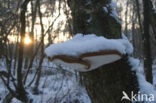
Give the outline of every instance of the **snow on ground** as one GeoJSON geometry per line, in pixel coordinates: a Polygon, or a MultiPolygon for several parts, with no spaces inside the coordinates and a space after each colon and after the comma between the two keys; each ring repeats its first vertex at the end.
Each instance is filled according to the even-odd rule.
{"type": "Polygon", "coordinates": [[[0,71],[4,71],[7,72],[6,69],[6,65],[4,61],[5,60],[1,60],[0,58],[0,71]]]}
{"type": "Polygon", "coordinates": [[[156,103],[156,86],[155,88],[156,82],[156,67],[155,69],[156,65],[155,63],[153,66],[153,85],[150,83],[146,81],[143,68],[143,64],[144,63],[140,62],[141,61],[132,57],[130,57],[129,60],[131,67],[132,65],[132,70],[136,71],[136,73],[139,84],[140,89],[138,93],[141,94],[146,94],[150,97],[152,94],[154,97],[154,101],[147,101],[145,97],[144,98],[145,102],[144,100],[144,103],[156,103]]]}
{"type": "MultiPolygon", "coordinates": [[[[34,76],[36,70],[35,65],[37,65],[38,64],[34,64],[30,74],[29,75],[26,84],[26,91],[30,93],[29,97],[34,99],[33,103],[70,103],[76,103],[73,101],[78,101],[81,103],[91,103],[90,98],[89,98],[85,89],[85,88],[79,85],[74,71],[66,71],[64,67],[61,66],[59,67],[50,62],[49,63],[47,59],[44,59],[42,70],[41,79],[39,85],[39,89],[40,93],[38,94],[33,94],[34,83],[29,87],[27,86],[32,80],[34,76]]],[[[2,103],[2,101],[8,92],[7,88],[3,85],[3,83],[0,78],[0,103],[2,103]]],[[[21,103],[20,101],[15,98],[14,98],[11,103],[21,103]]]]}
{"type": "Polygon", "coordinates": [[[140,93],[145,94],[147,94],[150,98],[151,93],[154,97],[154,101],[149,101],[145,100],[145,99],[144,97],[145,103],[156,103],[156,90],[155,90],[153,85],[146,81],[145,76],[140,73],[137,73],[138,81],[139,81],[140,93]]]}
{"type": "Polygon", "coordinates": [[[8,92],[7,88],[4,86],[2,80],[0,78],[0,103],[1,103],[1,100],[6,96],[3,94],[7,94],[8,92]]]}
{"type": "Polygon", "coordinates": [[[97,36],[94,34],[86,35],[80,34],[75,35],[72,39],[62,43],[54,44],[53,44],[46,48],[45,52],[48,57],[52,57],[58,55],[64,55],[77,57],[82,54],[85,53],[92,52],[96,52],[102,50],[116,50],[122,54],[131,53],[132,53],[133,49],[132,45],[130,44],[128,40],[124,39],[107,39],[101,36],[97,36]]]}

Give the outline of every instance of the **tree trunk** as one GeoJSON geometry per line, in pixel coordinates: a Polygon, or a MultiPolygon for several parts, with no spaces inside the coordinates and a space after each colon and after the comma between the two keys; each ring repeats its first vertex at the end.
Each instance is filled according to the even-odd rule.
{"type": "Polygon", "coordinates": [[[3,103],[11,103],[11,101],[13,98],[12,94],[10,93],[8,93],[5,98],[4,97],[3,103]]]}
{"type": "MultiPolygon", "coordinates": [[[[89,95],[93,103],[120,103],[121,101],[122,95],[123,97],[122,91],[125,91],[129,96],[130,98],[131,94],[131,91],[137,92],[138,90],[137,86],[138,87],[136,75],[134,71],[131,71],[131,66],[129,65],[127,56],[125,56],[120,60],[111,64],[106,65],[99,68],[93,71],[85,73],[81,73],[84,77],[84,83],[88,92],[89,95]]],[[[125,103],[129,103],[131,102],[125,101],[125,103]]]]}
{"type": "Polygon", "coordinates": [[[20,39],[19,50],[18,60],[17,75],[17,91],[16,89],[17,94],[16,98],[24,102],[27,102],[28,101],[27,92],[26,92],[24,87],[23,85],[22,76],[22,72],[23,58],[23,50],[24,48],[23,41],[25,34],[25,30],[26,26],[25,28],[26,25],[25,14],[27,10],[27,6],[30,0],[26,0],[22,3],[21,7],[20,22],[21,26],[20,30],[21,28],[20,32],[21,40],[20,39]]]}
{"type": "Polygon", "coordinates": [[[144,24],[143,22],[144,26],[143,40],[144,50],[144,68],[146,79],[148,82],[153,83],[152,70],[152,64],[151,51],[150,36],[149,32],[150,28],[149,30],[150,19],[149,14],[150,16],[150,0],[143,0],[144,8],[144,24]]]}
{"type": "MultiPolygon", "coordinates": [[[[132,71],[128,61],[128,55],[124,55],[121,60],[117,61],[114,63],[103,66],[95,70],[88,72],[82,73],[80,74],[84,77],[83,82],[91,99],[93,103],[120,103],[121,101],[122,95],[123,97],[122,91],[125,91],[130,97],[131,91],[133,91],[137,94],[138,88],[138,84],[136,75],[135,71],[132,71]]],[[[79,33],[88,34],[93,33],[97,35],[104,36],[107,38],[121,38],[121,26],[119,22],[112,16],[111,15],[112,10],[113,10],[109,4],[111,0],[68,0],[68,4],[71,9],[72,13],[73,21],[73,30],[74,34],[79,33]],[[107,7],[107,10],[104,10],[103,7],[107,7]]],[[[125,100],[122,102],[129,103],[130,101],[125,100]]]]}

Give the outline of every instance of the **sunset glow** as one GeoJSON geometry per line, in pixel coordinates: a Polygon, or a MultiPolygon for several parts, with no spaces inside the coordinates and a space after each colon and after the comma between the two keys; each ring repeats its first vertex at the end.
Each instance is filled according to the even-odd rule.
{"type": "Polygon", "coordinates": [[[31,44],[32,42],[31,38],[28,36],[27,35],[24,39],[24,44],[27,45],[31,44]]]}

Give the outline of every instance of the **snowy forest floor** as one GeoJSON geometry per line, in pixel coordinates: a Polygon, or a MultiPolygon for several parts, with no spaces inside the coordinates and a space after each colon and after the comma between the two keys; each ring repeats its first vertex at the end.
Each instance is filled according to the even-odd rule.
{"type": "MultiPolygon", "coordinates": [[[[34,85],[35,83],[33,82],[31,86],[29,86],[25,89],[32,95],[29,97],[34,99],[33,103],[75,103],[76,101],[80,101],[80,103],[91,103],[91,102],[86,92],[85,88],[80,86],[78,83],[76,73],[73,71],[68,71],[54,65],[45,59],[43,63],[42,68],[41,77],[39,85],[39,94],[34,94],[33,91],[34,85]]],[[[0,80],[0,103],[2,103],[3,99],[4,99],[8,92],[7,88],[5,87],[1,79],[0,80]]],[[[33,79],[36,71],[35,65],[38,65],[36,64],[35,64],[30,72],[26,82],[26,87],[28,86],[33,79]]],[[[21,102],[14,98],[11,103],[21,103],[21,102]]],[[[1,66],[4,66],[1,68],[5,68],[4,63],[2,63],[1,66]]]]}
{"type": "MultiPolygon", "coordinates": [[[[26,89],[29,93],[31,98],[33,98],[34,102],[35,103],[76,103],[76,101],[79,101],[81,103],[91,103],[90,99],[88,96],[86,91],[84,87],[80,86],[78,83],[78,79],[76,73],[76,72],[70,70],[61,69],[61,68],[56,66],[49,62],[45,59],[42,66],[42,70],[41,77],[39,85],[39,94],[35,94],[34,95],[33,90],[35,83],[33,82],[31,86],[27,86],[32,80],[36,71],[35,65],[39,65],[35,63],[31,71],[31,72],[28,77],[26,84],[26,89]]],[[[8,92],[7,88],[6,88],[0,78],[0,103],[3,103],[3,99],[4,99],[8,92]]],[[[156,93],[156,64],[153,64],[153,84],[155,91],[152,91],[156,93]]],[[[144,77],[143,68],[143,63],[140,63],[138,70],[140,74],[142,74],[144,77]]],[[[11,103],[21,103],[21,102],[14,98],[11,103]]],[[[1,66],[1,68],[5,68],[4,63],[2,63],[1,66]]]]}

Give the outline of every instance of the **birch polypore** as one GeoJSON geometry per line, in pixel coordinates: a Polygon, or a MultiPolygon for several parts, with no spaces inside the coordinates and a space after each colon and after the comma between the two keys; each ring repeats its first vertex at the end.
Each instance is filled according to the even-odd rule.
{"type": "Polygon", "coordinates": [[[52,57],[54,58],[48,57],[50,61],[51,61],[55,64],[60,65],[64,65],[72,69],[74,69],[78,71],[86,71],[90,68],[90,64],[85,61],[82,60],[74,57],[62,55],[58,55],[56,56],[52,57]]]}
{"type": "Polygon", "coordinates": [[[67,41],[62,43],[52,44],[50,46],[45,49],[45,53],[50,59],[53,63],[58,64],[64,65],[72,69],[83,72],[93,70],[101,66],[112,63],[122,58],[122,55],[131,54],[133,51],[133,47],[131,43],[126,39],[107,39],[103,37],[94,35],[95,34],[86,35],[80,34],[78,34],[71,39],[67,41]]]}
{"type": "Polygon", "coordinates": [[[83,60],[90,64],[90,66],[89,70],[92,70],[104,65],[112,63],[120,59],[121,59],[122,56],[120,52],[119,54],[119,52],[114,50],[115,51],[102,51],[91,53],[86,53],[81,55],[82,60],[83,60]]]}
{"type": "Polygon", "coordinates": [[[114,50],[115,51],[105,51],[93,52],[81,54],[79,58],[63,55],[59,55],[55,56],[52,58],[49,57],[50,60],[54,63],[60,65],[60,64],[76,70],[82,72],[90,71],[95,69],[103,65],[104,65],[115,62],[116,61],[122,58],[120,57],[122,56],[120,52],[119,54],[119,52],[114,50]]]}

